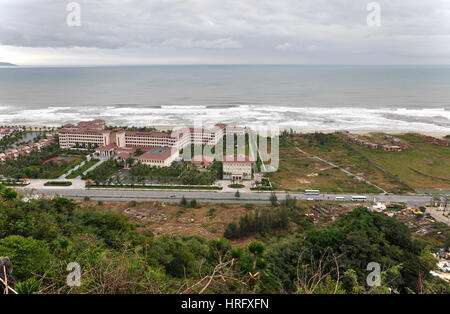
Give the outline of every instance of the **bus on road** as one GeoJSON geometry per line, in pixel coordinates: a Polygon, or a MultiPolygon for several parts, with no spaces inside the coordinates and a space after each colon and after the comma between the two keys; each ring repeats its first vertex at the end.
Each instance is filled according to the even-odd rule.
{"type": "Polygon", "coordinates": [[[305,190],[304,194],[307,195],[319,195],[320,193],[320,191],[318,190],[305,190]]]}
{"type": "Polygon", "coordinates": [[[338,196],[334,199],[337,201],[344,201],[345,199],[345,197],[339,196],[338,196]]]}
{"type": "Polygon", "coordinates": [[[352,201],[366,201],[367,199],[367,197],[365,196],[352,196],[352,201]]]}

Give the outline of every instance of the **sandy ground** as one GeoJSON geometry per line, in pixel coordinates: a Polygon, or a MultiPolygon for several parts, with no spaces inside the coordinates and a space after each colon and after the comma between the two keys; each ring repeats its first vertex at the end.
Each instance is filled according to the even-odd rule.
{"type": "Polygon", "coordinates": [[[51,190],[70,189],[85,189],[85,182],[84,180],[74,179],[30,179],[30,184],[23,188],[26,189],[47,189],[51,190]],[[49,181],[54,182],[65,182],[69,181],[73,183],[72,184],[71,186],[47,186],[43,185],[47,182],[51,182],[49,181]]]}

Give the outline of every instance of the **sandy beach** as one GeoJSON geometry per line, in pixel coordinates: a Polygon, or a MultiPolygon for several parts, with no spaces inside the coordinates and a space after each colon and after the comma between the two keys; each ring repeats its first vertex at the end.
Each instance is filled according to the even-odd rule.
{"type": "MultiPolygon", "coordinates": [[[[383,133],[395,135],[395,134],[399,134],[399,135],[403,134],[412,133],[421,134],[426,136],[430,136],[438,138],[443,139],[446,137],[444,136],[450,135],[450,129],[449,132],[433,132],[427,131],[421,132],[411,131],[407,131],[391,130],[393,131],[385,130],[350,130],[348,131],[352,134],[359,135],[367,135],[371,133],[383,133]]],[[[316,133],[316,132],[328,134],[333,133],[337,131],[329,130],[297,130],[293,129],[294,133],[301,134],[303,134],[316,133]]]]}

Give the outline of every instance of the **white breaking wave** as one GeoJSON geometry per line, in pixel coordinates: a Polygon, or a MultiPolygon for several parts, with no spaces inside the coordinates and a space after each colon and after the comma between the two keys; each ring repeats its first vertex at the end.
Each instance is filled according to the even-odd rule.
{"type": "Polygon", "coordinates": [[[357,130],[406,131],[450,132],[450,111],[440,108],[415,109],[399,108],[379,108],[375,109],[347,107],[301,107],[246,105],[218,106],[163,106],[159,107],[131,106],[104,106],[74,107],[54,106],[43,109],[24,109],[16,111],[9,107],[0,106],[0,124],[40,125],[59,126],[69,122],[99,118],[105,119],[109,125],[132,125],[139,126],[192,124],[196,121],[201,121],[205,124],[212,124],[220,122],[236,125],[260,127],[258,126],[276,126],[283,129],[329,131],[340,129],[357,130]]]}

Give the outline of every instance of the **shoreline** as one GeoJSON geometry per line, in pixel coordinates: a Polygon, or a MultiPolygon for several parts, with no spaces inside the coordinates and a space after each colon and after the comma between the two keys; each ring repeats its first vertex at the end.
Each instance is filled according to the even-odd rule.
{"type": "MultiPolygon", "coordinates": [[[[445,139],[445,136],[450,135],[450,128],[448,132],[442,131],[434,131],[400,130],[379,130],[372,129],[362,130],[358,130],[344,129],[346,128],[332,130],[310,129],[281,128],[280,128],[277,129],[281,132],[286,130],[288,131],[292,129],[294,133],[299,134],[303,134],[320,133],[329,134],[334,133],[337,131],[348,131],[352,134],[364,136],[372,133],[376,133],[397,134],[399,135],[411,133],[422,134],[420,135],[430,136],[442,139],[445,139]]],[[[59,126],[43,125],[25,125],[28,132],[50,132],[59,126]]],[[[159,131],[163,131],[163,132],[172,130],[176,126],[164,125],[148,125],[148,127],[152,127],[159,131]]],[[[12,128],[21,126],[21,124],[12,124],[10,125],[5,125],[5,127],[12,127],[12,128]]],[[[257,134],[265,132],[264,130],[253,130],[257,134]]],[[[235,124],[242,127],[246,127],[247,126],[235,124]]],[[[266,129],[270,132],[270,126],[266,129]]],[[[272,129],[274,132],[277,130],[272,129]]],[[[113,123],[112,126],[116,126],[113,123]]],[[[251,126],[247,128],[251,128],[251,126]]]]}
{"type": "MultiPolygon", "coordinates": [[[[430,136],[435,137],[441,139],[445,139],[445,136],[450,135],[450,129],[448,132],[436,131],[424,131],[402,130],[353,130],[349,129],[345,130],[346,129],[336,130],[300,130],[292,129],[295,134],[305,134],[318,133],[331,134],[337,131],[347,131],[351,134],[364,136],[373,133],[382,133],[396,135],[402,135],[410,133],[413,134],[420,134],[426,136],[430,136]]],[[[286,130],[288,131],[291,129],[280,129],[280,131],[286,130]]],[[[260,132],[255,132],[258,133],[260,132]]]]}
{"type": "MultiPolygon", "coordinates": [[[[450,130],[447,132],[425,131],[415,131],[403,130],[405,131],[397,130],[359,130],[351,131],[353,130],[348,130],[350,134],[363,135],[368,135],[372,133],[398,134],[402,135],[403,134],[414,133],[423,135],[428,136],[432,136],[438,138],[442,138],[442,140],[445,136],[450,135],[450,130]]],[[[315,131],[311,130],[303,131],[298,131],[294,130],[294,133],[299,134],[305,134],[318,132],[328,134],[336,132],[334,131],[321,131],[319,130],[315,131]]]]}

